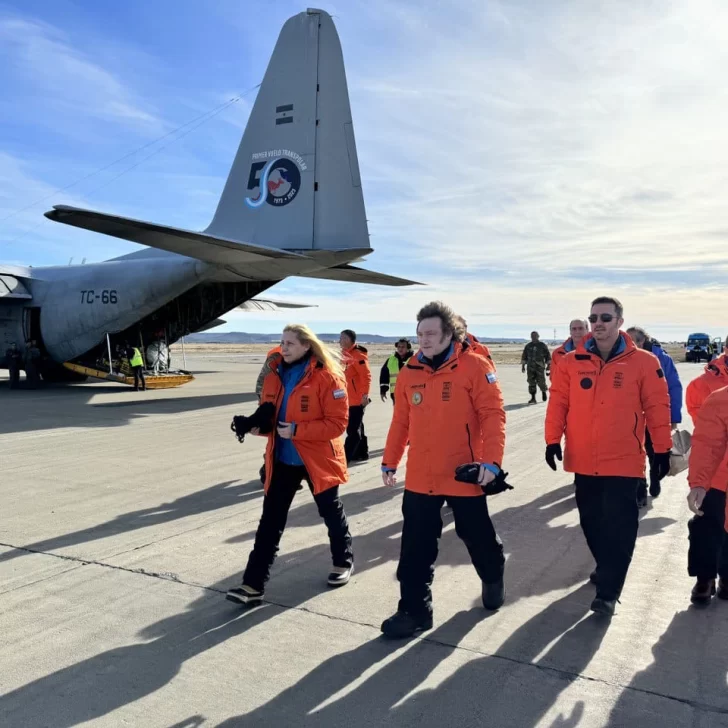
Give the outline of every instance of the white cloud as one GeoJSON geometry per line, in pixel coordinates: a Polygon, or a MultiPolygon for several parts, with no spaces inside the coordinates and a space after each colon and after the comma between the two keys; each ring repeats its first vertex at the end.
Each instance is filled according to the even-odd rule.
{"type": "MultiPolygon", "coordinates": [[[[723,71],[728,65],[728,6],[716,0],[657,2],[536,3],[531,0],[420,2],[416,0],[370,0],[333,9],[344,49],[374,253],[366,267],[432,283],[427,289],[382,289],[296,280],[278,287],[293,300],[311,300],[320,307],[304,311],[306,320],[390,321],[393,313],[409,322],[422,302],[439,296],[482,325],[553,326],[583,313],[593,295],[610,292],[623,298],[629,319],[646,325],[721,326],[721,307],[715,301],[726,294],[728,226],[724,214],[728,153],[723,120],[728,110],[723,71]]],[[[143,99],[153,97],[154,84],[145,79],[146,92],[74,47],[68,36],[40,22],[0,17],[0,53],[31,86],[81,116],[89,114],[140,129],[154,124],[157,112],[143,99]]],[[[127,215],[200,228],[211,216],[253,99],[253,94],[218,116],[219,124],[175,147],[178,155],[157,159],[134,174],[138,184],[121,187],[117,205],[127,215]]],[[[210,58],[210,90],[165,87],[166,98],[185,99],[192,115],[236,95],[232,81],[214,76],[232,57],[210,58]]],[[[242,44],[234,60],[259,68],[263,41],[242,44]]],[[[285,11],[273,6],[260,12],[268,19],[285,11]]],[[[250,314],[232,314],[232,323],[250,321],[250,314]]],[[[249,33],[257,37],[262,19],[249,33]]]]}
{"type": "Polygon", "coordinates": [[[49,109],[63,110],[69,114],[81,114],[138,128],[146,132],[161,131],[164,125],[149,105],[140,100],[123,80],[75,48],[71,39],[58,29],[38,20],[6,15],[0,17],[0,55],[13,68],[18,79],[28,84],[30,94],[43,94],[49,109]]]}
{"type": "Polygon", "coordinates": [[[728,107],[723,89],[728,50],[723,37],[728,24],[728,7],[716,2],[632,5],[628,3],[460,3],[416,9],[405,2],[392,17],[389,3],[369,3],[372,13],[397,28],[398,43],[379,64],[376,53],[349,72],[373,238],[403,241],[414,256],[425,256],[440,267],[470,269],[491,264],[515,271],[544,271],[544,278],[585,265],[604,268],[683,267],[723,260],[724,181],[728,154],[723,121],[728,107]],[[397,23],[407,11],[417,16],[410,25],[397,23]]]}

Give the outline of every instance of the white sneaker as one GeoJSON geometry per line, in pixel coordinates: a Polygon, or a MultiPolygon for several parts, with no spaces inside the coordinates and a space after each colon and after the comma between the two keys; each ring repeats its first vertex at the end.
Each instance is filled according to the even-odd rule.
{"type": "Polygon", "coordinates": [[[328,577],[328,584],[331,586],[342,586],[348,583],[353,572],[353,563],[351,567],[333,567],[328,577]]]}
{"type": "Polygon", "coordinates": [[[247,585],[243,584],[242,586],[231,589],[226,593],[226,598],[227,600],[241,604],[253,604],[261,602],[264,596],[263,592],[258,591],[247,585]]]}

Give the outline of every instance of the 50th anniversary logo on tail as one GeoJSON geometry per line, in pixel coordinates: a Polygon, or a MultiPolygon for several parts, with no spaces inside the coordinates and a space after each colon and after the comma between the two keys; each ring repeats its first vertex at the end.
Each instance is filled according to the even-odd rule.
{"type": "Polygon", "coordinates": [[[246,205],[253,209],[260,208],[266,203],[275,207],[281,207],[290,203],[297,195],[301,187],[301,172],[307,170],[307,165],[301,156],[289,150],[279,149],[265,152],[253,153],[247,189],[251,191],[257,190],[257,194],[245,198],[246,205]]]}

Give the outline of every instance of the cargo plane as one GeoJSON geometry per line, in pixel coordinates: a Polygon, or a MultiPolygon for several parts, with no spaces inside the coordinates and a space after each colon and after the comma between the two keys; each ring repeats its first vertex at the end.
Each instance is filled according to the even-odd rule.
{"type": "Polygon", "coordinates": [[[0,368],[11,341],[23,349],[27,340],[35,340],[42,355],[41,375],[48,381],[79,380],[87,376],[125,381],[113,370],[114,351],[128,343],[143,347],[156,340],[170,345],[186,335],[216,326],[225,313],[236,308],[276,308],[276,303],[260,295],[288,276],[404,287],[415,282],[353,266],[371,251],[343,58],[338,35],[331,17],[322,10],[310,9],[289,19],[281,30],[212,221],[201,233],[59,204],[44,214],[50,220],[141,244],[146,248],[101,263],[34,268],[0,264],[0,368]]]}

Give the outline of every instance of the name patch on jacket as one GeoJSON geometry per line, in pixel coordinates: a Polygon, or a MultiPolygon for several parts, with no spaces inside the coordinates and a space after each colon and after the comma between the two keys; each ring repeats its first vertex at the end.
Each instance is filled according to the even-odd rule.
{"type": "Polygon", "coordinates": [[[490,383],[492,384],[498,381],[497,375],[493,372],[488,372],[486,375],[486,380],[490,383]]]}
{"type": "Polygon", "coordinates": [[[340,399],[345,398],[346,394],[345,390],[341,389],[338,389],[334,390],[333,395],[334,399],[340,399]]]}
{"type": "Polygon", "coordinates": [[[308,395],[303,395],[301,398],[301,412],[305,413],[309,411],[309,401],[310,399],[308,395]]]}
{"type": "Polygon", "coordinates": [[[452,383],[448,381],[443,383],[442,396],[442,401],[450,401],[451,397],[452,383]]]}
{"type": "Polygon", "coordinates": [[[623,372],[619,371],[614,373],[613,386],[616,390],[622,388],[623,384],[623,372]]]}

